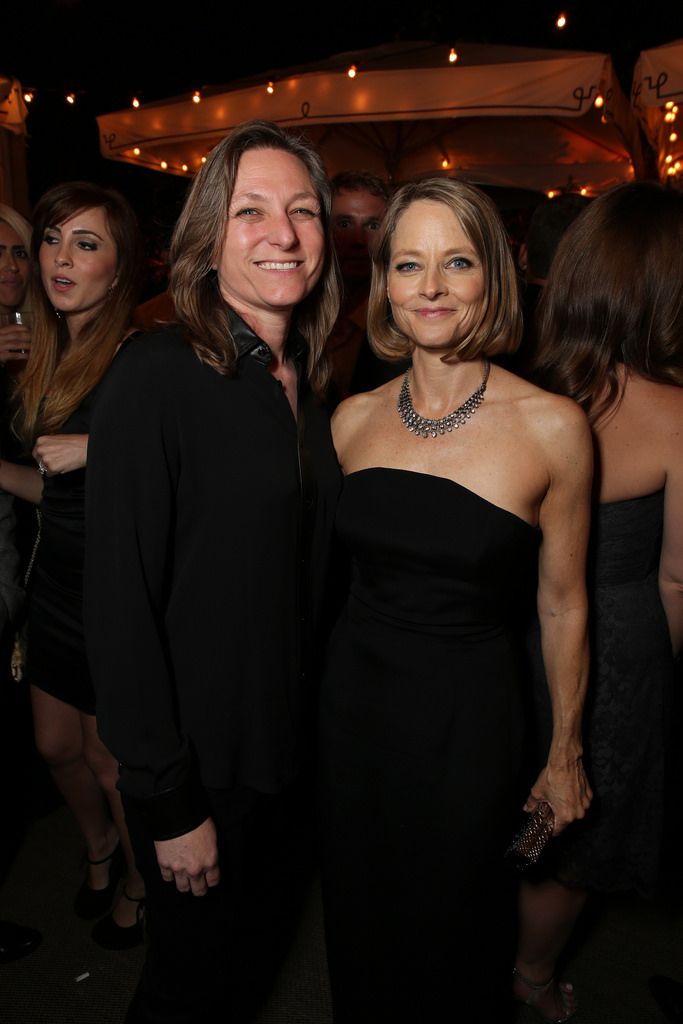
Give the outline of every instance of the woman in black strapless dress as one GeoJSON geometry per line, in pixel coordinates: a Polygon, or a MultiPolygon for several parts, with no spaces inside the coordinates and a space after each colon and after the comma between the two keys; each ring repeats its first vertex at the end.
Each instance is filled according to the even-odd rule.
{"type": "Polygon", "coordinates": [[[32,347],[17,393],[16,427],[27,449],[31,450],[39,468],[0,462],[0,487],[39,505],[40,533],[31,570],[28,608],[26,676],[31,686],[36,742],[66,802],[75,815],[86,843],[88,870],[73,907],[83,918],[103,918],[94,926],[93,937],[107,948],[124,948],[143,940],[139,919],[145,889],[133,859],[116,784],[118,764],[97,736],[94,693],[85,653],[82,612],[85,515],[85,474],[89,428],[98,388],[126,334],[134,305],[140,268],[138,231],[133,211],[120,194],[85,182],[58,185],[43,196],[35,211],[33,242],[35,278],[32,347]],[[111,915],[104,917],[114,901],[123,860],[127,868],[127,880],[111,915]]]}
{"type": "Polygon", "coordinates": [[[581,763],[580,721],[587,668],[584,556],[587,541],[591,453],[586,419],[574,403],[548,395],[489,362],[490,357],[515,349],[521,327],[514,269],[497,211],[481,192],[460,182],[436,179],[402,187],[389,206],[375,260],[368,329],[375,349],[386,358],[412,356],[412,368],[403,378],[341,404],[333,422],[334,443],[346,478],[336,525],[354,560],[349,597],[331,640],[321,705],[323,888],[335,1024],[503,1021],[510,1002],[514,916],[503,866],[518,802],[522,724],[511,622],[537,564],[540,568],[539,607],[556,726],[548,763],[530,791],[527,808],[547,799],[554,811],[556,833],[585,812],[591,796],[581,763]]]}
{"type": "MultiPolygon", "coordinates": [[[[683,196],[655,184],[642,182],[622,186],[594,200],[567,232],[559,245],[540,307],[536,375],[542,385],[578,400],[586,412],[593,430],[596,452],[595,503],[589,561],[591,672],[585,720],[587,769],[596,795],[589,815],[556,845],[552,879],[522,888],[518,975],[539,981],[551,974],[589,891],[636,891],[650,896],[656,888],[665,818],[665,783],[674,680],[674,659],[683,645],[683,312],[683,196]]],[[[541,729],[547,743],[548,710],[544,699],[542,665],[535,672],[541,729]]],[[[549,1019],[553,1010],[541,992],[538,1000],[549,1019]]]]}

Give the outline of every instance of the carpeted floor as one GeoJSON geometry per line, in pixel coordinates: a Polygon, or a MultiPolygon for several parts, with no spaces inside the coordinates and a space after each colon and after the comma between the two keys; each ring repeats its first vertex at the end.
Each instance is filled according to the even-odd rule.
{"type": "MultiPolygon", "coordinates": [[[[43,931],[43,944],[31,956],[0,968],[0,1021],[4,1024],[121,1024],[129,997],[135,985],[143,954],[141,949],[119,953],[105,953],[90,941],[88,924],[73,916],[70,903],[83,875],[82,846],[73,821],[65,808],[57,808],[31,824],[0,892],[0,916],[32,925],[43,931]]],[[[668,896],[650,904],[633,897],[612,898],[597,906],[587,915],[581,938],[563,973],[574,981],[582,1004],[575,1024],[663,1024],[664,1019],[649,995],[646,982],[653,973],[665,973],[683,979],[683,911],[680,888],[670,885],[668,896]]],[[[331,1018],[318,888],[312,891],[292,951],[270,1003],[262,1013],[257,1024],[331,1024],[331,1018]]],[[[516,1024],[539,1021],[531,1010],[520,1007],[516,1024]]]]}
{"type": "MultiPolygon", "coordinates": [[[[32,824],[0,891],[0,917],[36,927],[44,934],[41,946],[27,958],[0,967],[0,1023],[5,1024],[121,1024],[145,954],[141,948],[123,952],[105,952],[90,940],[91,923],[79,920],[70,907],[83,875],[82,843],[73,820],[66,808],[60,808],[32,824]]],[[[259,1018],[259,1024],[326,1024],[331,1021],[319,895],[312,891],[290,959],[271,1002],[259,1018]]]]}

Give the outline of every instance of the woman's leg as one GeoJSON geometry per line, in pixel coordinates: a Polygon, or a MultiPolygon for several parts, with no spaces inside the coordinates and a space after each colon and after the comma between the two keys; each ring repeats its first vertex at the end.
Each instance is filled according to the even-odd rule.
{"type": "Polygon", "coordinates": [[[548,1019],[562,1019],[574,1011],[574,1000],[571,984],[562,982],[545,985],[555,974],[557,960],[566,944],[586,900],[586,889],[569,888],[552,879],[536,884],[521,882],[519,898],[519,940],[513,989],[515,996],[525,1002],[530,1002],[548,1019]]]}
{"type": "Polygon", "coordinates": [[[117,788],[118,774],[118,763],[112,754],[104,745],[98,735],[95,716],[81,714],[81,724],[84,740],[84,751],[86,762],[96,778],[99,786],[105,795],[118,832],[126,864],[125,891],[129,899],[121,893],[113,909],[112,915],[115,923],[120,927],[130,927],[136,923],[138,906],[135,901],[143,898],[145,894],[144,882],[137,868],[125,820],[120,794],[117,788]]]}
{"type": "Polygon", "coordinates": [[[55,782],[75,818],[84,837],[89,861],[105,861],[100,864],[89,863],[88,868],[88,885],[94,889],[103,889],[109,884],[110,861],[105,860],[117,846],[116,826],[112,820],[101,788],[85,759],[81,711],[32,685],[31,696],[34,720],[34,730],[37,749],[48,765],[55,782]]]}

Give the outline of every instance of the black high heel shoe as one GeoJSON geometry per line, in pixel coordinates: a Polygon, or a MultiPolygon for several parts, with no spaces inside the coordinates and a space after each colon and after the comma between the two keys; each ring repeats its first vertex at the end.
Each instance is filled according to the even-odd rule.
{"type": "Polygon", "coordinates": [[[124,950],[132,948],[144,942],[145,935],[144,930],[145,902],[144,896],[136,900],[129,896],[124,886],[122,892],[123,897],[130,902],[137,904],[136,913],[136,920],[132,926],[120,926],[115,921],[111,912],[95,924],[91,932],[91,937],[101,947],[108,950],[124,950]]]}
{"type": "Polygon", "coordinates": [[[103,916],[111,906],[123,869],[123,856],[120,844],[117,845],[111,854],[99,860],[92,860],[88,857],[88,863],[94,866],[110,862],[109,881],[106,887],[102,889],[94,889],[88,886],[87,876],[74,899],[74,912],[81,918],[87,920],[103,916]]]}

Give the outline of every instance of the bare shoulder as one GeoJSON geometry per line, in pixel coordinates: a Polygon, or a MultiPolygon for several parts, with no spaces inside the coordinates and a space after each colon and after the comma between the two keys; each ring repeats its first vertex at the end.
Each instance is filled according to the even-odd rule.
{"type": "Polygon", "coordinates": [[[351,396],[341,403],[334,412],[331,423],[335,447],[339,455],[352,444],[355,437],[364,435],[369,425],[376,422],[378,418],[388,406],[395,405],[399,385],[392,381],[372,391],[351,396]]]}
{"type": "Polygon", "coordinates": [[[621,426],[631,427],[639,436],[651,438],[660,452],[667,450],[679,459],[683,450],[680,439],[683,432],[683,387],[647,380],[636,375],[630,375],[627,381],[622,401],[616,411],[614,419],[621,426]]]}
{"type": "Polygon", "coordinates": [[[335,437],[342,436],[363,426],[369,418],[376,414],[378,402],[375,392],[368,392],[349,397],[338,406],[332,417],[332,429],[335,437]]]}
{"type": "Polygon", "coordinates": [[[666,435],[679,437],[683,428],[683,388],[672,384],[666,384],[647,381],[641,381],[646,402],[650,414],[656,417],[658,426],[666,435]]]}
{"type": "Polygon", "coordinates": [[[671,415],[679,418],[683,413],[683,388],[674,384],[665,383],[646,379],[632,372],[626,379],[622,404],[626,405],[630,404],[648,411],[650,415],[656,414],[666,416],[671,415]]]}
{"type": "Polygon", "coordinates": [[[682,442],[683,432],[683,388],[673,385],[654,385],[657,389],[656,396],[651,404],[655,407],[654,422],[655,429],[660,437],[666,460],[667,471],[670,476],[674,472],[680,473],[683,463],[683,446],[682,442]]]}
{"type": "Polygon", "coordinates": [[[564,441],[573,439],[580,444],[590,444],[590,429],[586,415],[580,407],[573,399],[546,391],[536,385],[501,368],[496,366],[496,381],[504,398],[513,403],[526,429],[545,447],[563,446],[564,441]]]}

